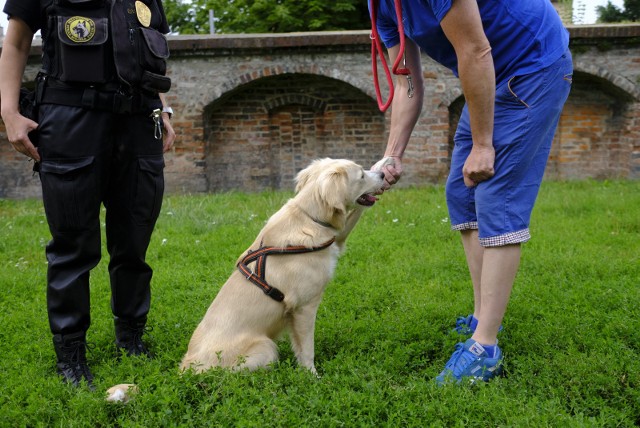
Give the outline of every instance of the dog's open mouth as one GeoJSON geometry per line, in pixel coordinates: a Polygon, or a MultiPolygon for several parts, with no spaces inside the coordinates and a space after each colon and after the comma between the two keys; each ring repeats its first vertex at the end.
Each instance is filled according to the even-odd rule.
{"type": "Polygon", "coordinates": [[[367,193],[362,195],[358,198],[356,202],[361,205],[364,206],[372,206],[379,199],[372,194],[367,193]]]}

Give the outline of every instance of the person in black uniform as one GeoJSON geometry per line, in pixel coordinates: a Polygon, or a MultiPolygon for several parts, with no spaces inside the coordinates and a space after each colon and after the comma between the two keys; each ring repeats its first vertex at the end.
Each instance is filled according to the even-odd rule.
{"type": "Polygon", "coordinates": [[[57,360],[57,371],[66,382],[78,385],[84,380],[91,386],[93,376],[86,362],[86,333],[90,326],[89,275],[101,258],[100,205],[106,206],[106,234],[116,340],[116,347],[125,354],[150,356],[142,339],[150,306],[150,285],[152,270],[145,260],[150,238],[160,211],[164,191],[163,154],[172,147],[176,135],[169,121],[173,110],[166,105],[164,95],[172,83],[165,75],[169,52],[165,35],[169,30],[161,0],[8,0],[4,9],[10,19],[0,61],[0,86],[1,114],[6,126],[8,138],[16,150],[33,159],[41,181],[44,207],[52,239],[47,246],[47,309],[57,360]],[[38,75],[32,99],[22,93],[21,83],[34,34],[39,30],[42,36],[42,70],[38,75]]]}

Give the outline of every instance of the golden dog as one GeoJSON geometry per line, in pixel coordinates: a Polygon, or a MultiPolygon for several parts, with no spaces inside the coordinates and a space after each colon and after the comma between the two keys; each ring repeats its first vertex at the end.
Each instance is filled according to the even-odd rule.
{"type": "Polygon", "coordinates": [[[194,332],[180,366],[182,370],[192,368],[198,373],[214,367],[225,367],[235,369],[253,369],[264,367],[277,360],[278,354],[275,341],[283,331],[288,330],[292,347],[299,365],[308,369],[315,374],[314,357],[314,333],[316,314],[325,288],[332,277],[340,254],[344,249],[346,239],[366,207],[373,205],[376,200],[374,193],[382,188],[384,173],[367,171],[352,161],[325,158],[314,161],[297,175],[296,195],[271,217],[250,247],[238,260],[238,267],[222,287],[194,332]]]}

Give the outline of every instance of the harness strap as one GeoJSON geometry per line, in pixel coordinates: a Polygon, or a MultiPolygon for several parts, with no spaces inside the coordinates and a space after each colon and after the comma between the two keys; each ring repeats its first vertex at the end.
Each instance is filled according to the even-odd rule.
{"type": "MultiPolygon", "coordinates": [[[[370,0],[370,12],[372,24],[372,29],[370,37],[371,41],[372,63],[372,70],[376,95],[379,108],[382,112],[386,111],[391,104],[394,97],[394,87],[392,78],[384,55],[377,28],[377,16],[378,0],[370,0]],[[386,77],[390,92],[387,100],[383,105],[378,76],[377,61],[378,56],[380,58],[386,77]]],[[[405,37],[402,16],[401,0],[394,0],[395,9],[398,25],[398,30],[400,41],[400,49],[392,67],[392,74],[410,76],[410,70],[405,67],[399,68],[400,61],[404,58],[405,46],[405,37]]]]}
{"type": "Polygon", "coordinates": [[[257,251],[249,250],[247,254],[237,265],[240,272],[252,283],[262,289],[264,293],[273,299],[279,302],[283,301],[285,296],[281,291],[276,288],[271,286],[266,282],[265,277],[266,259],[268,255],[298,254],[319,251],[328,248],[336,240],[333,238],[328,241],[318,246],[311,247],[299,246],[277,247],[260,247],[257,251]],[[256,262],[255,271],[252,271],[247,265],[255,261],[256,262]]]}

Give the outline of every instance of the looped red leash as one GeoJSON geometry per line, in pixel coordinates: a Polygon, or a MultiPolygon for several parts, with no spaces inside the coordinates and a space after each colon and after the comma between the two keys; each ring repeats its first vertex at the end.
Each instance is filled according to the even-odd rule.
{"type": "Polygon", "coordinates": [[[284,295],[281,291],[267,283],[265,279],[266,257],[269,255],[298,254],[323,250],[333,244],[335,237],[318,246],[310,247],[300,246],[278,247],[261,247],[254,251],[250,250],[246,255],[237,265],[240,272],[252,283],[262,289],[264,293],[273,299],[280,302],[284,300],[284,295]],[[248,268],[248,263],[256,262],[255,272],[248,268]]]}
{"type": "MultiPolygon", "coordinates": [[[[370,0],[370,5],[372,28],[370,38],[372,42],[372,69],[374,80],[374,84],[379,108],[382,112],[386,111],[391,104],[394,96],[394,90],[393,81],[384,55],[377,28],[377,14],[378,0],[370,0]],[[390,92],[387,100],[383,105],[378,75],[377,62],[378,57],[380,58],[386,77],[390,92]]],[[[394,0],[395,10],[397,18],[400,41],[400,49],[391,71],[394,75],[405,75],[410,80],[410,70],[405,67],[399,68],[400,62],[404,57],[405,47],[405,41],[404,28],[402,20],[402,13],[401,0],[394,0]]]]}

